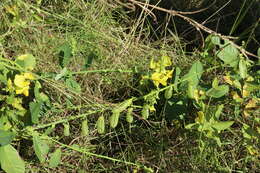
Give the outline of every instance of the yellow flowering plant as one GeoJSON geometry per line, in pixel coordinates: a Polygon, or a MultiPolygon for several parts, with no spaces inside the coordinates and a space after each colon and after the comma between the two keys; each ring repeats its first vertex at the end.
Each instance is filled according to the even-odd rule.
{"type": "Polygon", "coordinates": [[[154,70],[153,71],[150,77],[150,78],[153,82],[156,87],[158,88],[160,84],[164,86],[167,86],[167,81],[172,78],[173,70],[175,69],[168,70],[166,69],[172,65],[171,59],[167,56],[162,56],[160,60],[158,61],[154,61],[154,59],[151,60],[150,65],[150,69],[154,70]]]}
{"type": "MultiPolygon", "coordinates": [[[[0,57],[0,87],[1,85],[0,95],[0,155],[6,154],[6,150],[13,152],[18,165],[18,162],[23,170],[24,168],[24,163],[17,152],[15,148],[12,147],[11,143],[15,138],[20,139],[20,135],[18,138],[15,137],[19,134],[26,128],[26,124],[37,123],[42,105],[48,101],[48,96],[38,90],[42,87],[41,86],[35,75],[32,72],[36,64],[35,57],[29,54],[23,54],[25,55],[18,56],[15,61],[13,61],[0,57]]],[[[4,163],[4,157],[2,161],[0,164],[4,163]]]]}

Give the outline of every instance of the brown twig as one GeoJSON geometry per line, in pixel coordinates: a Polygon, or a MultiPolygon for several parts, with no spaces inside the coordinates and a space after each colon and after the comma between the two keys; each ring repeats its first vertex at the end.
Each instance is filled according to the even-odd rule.
{"type": "Polygon", "coordinates": [[[135,0],[127,0],[130,2],[134,4],[139,6],[141,5],[155,9],[172,15],[173,16],[177,16],[181,18],[187,22],[191,25],[195,27],[198,31],[203,30],[203,31],[208,33],[209,34],[215,35],[219,37],[224,40],[228,41],[235,47],[240,50],[240,51],[244,56],[248,57],[248,55],[256,58],[260,59],[260,57],[249,52],[242,47],[236,44],[232,41],[230,40],[234,40],[238,38],[236,37],[235,37],[223,35],[214,31],[207,27],[190,18],[186,16],[183,15],[186,14],[193,14],[201,11],[189,12],[190,13],[178,11],[172,10],[170,10],[156,6],[149,4],[141,2],[139,2],[135,0]]]}

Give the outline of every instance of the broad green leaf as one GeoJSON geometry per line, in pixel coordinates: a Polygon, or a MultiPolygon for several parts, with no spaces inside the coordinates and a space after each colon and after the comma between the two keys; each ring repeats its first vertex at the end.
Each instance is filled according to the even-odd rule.
{"type": "Polygon", "coordinates": [[[49,147],[45,141],[45,140],[40,139],[40,137],[36,135],[33,135],[33,147],[36,154],[36,156],[37,156],[41,163],[45,162],[47,155],[49,151],[49,147]]]}
{"type": "Polygon", "coordinates": [[[36,65],[36,60],[34,56],[30,54],[25,54],[23,55],[22,55],[18,57],[17,56],[16,63],[18,64],[23,68],[26,70],[30,70],[30,71],[34,69],[36,65]]]}
{"type": "Polygon", "coordinates": [[[220,131],[230,128],[234,122],[235,121],[224,121],[220,122],[217,122],[212,124],[211,126],[215,129],[220,132],[220,131]]]}
{"type": "Polygon", "coordinates": [[[244,80],[247,76],[247,65],[245,60],[243,59],[242,58],[239,62],[239,71],[240,75],[244,80]]]}
{"type": "Polygon", "coordinates": [[[220,43],[220,38],[218,36],[210,35],[206,38],[205,43],[205,49],[207,50],[211,50],[216,46],[214,45],[219,45],[220,43]]]}
{"type": "Polygon", "coordinates": [[[201,62],[199,61],[198,61],[194,63],[188,73],[189,74],[186,74],[183,78],[183,80],[187,80],[188,81],[190,85],[197,86],[199,83],[199,81],[202,75],[203,71],[203,67],[201,62]]]}
{"type": "Polygon", "coordinates": [[[30,102],[29,105],[31,115],[31,119],[34,124],[37,124],[39,121],[40,112],[41,106],[42,104],[38,102],[30,102]]]}
{"type": "Polygon", "coordinates": [[[189,98],[193,99],[197,98],[195,97],[199,95],[197,93],[196,95],[197,87],[189,83],[188,86],[187,94],[189,98]]]}
{"type": "Polygon", "coordinates": [[[222,104],[220,105],[219,106],[218,104],[217,109],[215,113],[215,116],[218,120],[220,116],[220,114],[221,114],[224,107],[224,105],[222,104]]]}
{"type": "Polygon", "coordinates": [[[24,173],[25,171],[25,164],[24,162],[19,155],[16,149],[14,148],[9,144],[10,145],[1,146],[0,149],[0,164],[2,169],[7,173],[24,173]]]}
{"type": "Polygon", "coordinates": [[[1,130],[0,128],[0,146],[3,146],[11,143],[11,142],[14,137],[14,133],[7,131],[1,130]]]}
{"type": "Polygon", "coordinates": [[[220,86],[216,87],[218,88],[213,88],[209,89],[206,93],[207,96],[215,98],[219,98],[223,96],[229,92],[229,86],[227,85],[222,85],[220,86]]]}
{"type": "Polygon", "coordinates": [[[67,87],[76,92],[79,93],[81,92],[81,87],[78,82],[77,82],[73,79],[72,78],[68,78],[68,80],[67,78],[65,83],[67,87]]]}
{"type": "Polygon", "coordinates": [[[35,82],[34,91],[34,95],[37,101],[40,101],[40,91],[39,91],[42,87],[39,81],[37,81],[35,82]]]}
{"type": "Polygon", "coordinates": [[[61,160],[61,149],[59,148],[57,149],[56,149],[54,153],[51,154],[49,163],[49,167],[54,168],[58,166],[60,164],[61,160]]]}
{"type": "Polygon", "coordinates": [[[220,50],[217,52],[217,56],[226,64],[230,65],[232,67],[236,67],[238,65],[239,59],[239,52],[236,47],[235,47],[230,43],[232,42],[225,41],[225,44],[220,46],[220,50]]]}
{"type": "Polygon", "coordinates": [[[220,45],[220,37],[218,36],[212,35],[211,40],[211,42],[215,45],[220,45]]]}
{"type": "Polygon", "coordinates": [[[258,48],[257,54],[260,58],[260,48],[258,48]]]}
{"type": "Polygon", "coordinates": [[[164,94],[165,98],[166,99],[170,99],[172,97],[173,93],[173,87],[172,86],[166,89],[164,94]]]}
{"type": "Polygon", "coordinates": [[[60,58],[59,56],[60,66],[62,67],[66,67],[70,62],[72,55],[72,49],[69,43],[67,42],[64,43],[64,44],[60,46],[58,50],[59,50],[59,52],[60,58]]]}

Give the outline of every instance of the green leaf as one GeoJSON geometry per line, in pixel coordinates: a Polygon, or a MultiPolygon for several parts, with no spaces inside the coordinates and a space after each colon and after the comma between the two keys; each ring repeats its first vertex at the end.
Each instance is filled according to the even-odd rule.
{"type": "Polygon", "coordinates": [[[1,130],[0,128],[0,146],[4,146],[5,145],[10,144],[14,137],[14,133],[7,131],[1,130]]]}
{"type": "Polygon", "coordinates": [[[59,148],[57,149],[56,149],[54,153],[51,154],[49,163],[49,167],[54,168],[58,166],[60,164],[61,160],[61,149],[59,148]]]}
{"type": "Polygon", "coordinates": [[[218,88],[213,88],[209,89],[206,93],[207,96],[215,98],[219,98],[223,96],[229,92],[229,86],[227,85],[222,85],[220,86],[216,87],[218,88]]]}
{"type": "Polygon", "coordinates": [[[236,67],[238,65],[239,59],[239,52],[236,47],[235,47],[230,43],[232,42],[226,41],[225,40],[225,44],[221,45],[220,44],[220,49],[217,53],[217,57],[218,57],[226,64],[230,65],[232,67],[236,67]]]}
{"type": "Polygon", "coordinates": [[[23,55],[22,55],[18,57],[17,58],[15,62],[20,65],[20,66],[26,70],[31,70],[29,71],[33,70],[36,65],[36,60],[34,56],[30,54],[25,54],[23,55]]]}
{"type": "Polygon", "coordinates": [[[257,54],[260,58],[260,48],[258,48],[257,54]]]}
{"type": "Polygon", "coordinates": [[[65,66],[60,72],[60,73],[56,75],[54,79],[57,80],[58,80],[65,76],[69,74],[70,72],[65,66]]]}
{"type": "Polygon", "coordinates": [[[39,118],[41,106],[42,104],[38,102],[30,102],[29,105],[31,115],[31,119],[34,124],[40,123],[39,122],[39,118]]]}
{"type": "Polygon", "coordinates": [[[9,144],[10,145],[1,146],[0,149],[0,160],[1,168],[7,173],[24,173],[25,171],[25,164],[24,162],[20,157],[16,149],[14,148],[9,144]]]}
{"type": "Polygon", "coordinates": [[[205,49],[207,50],[211,50],[216,46],[214,45],[219,45],[220,43],[220,38],[218,36],[212,35],[210,35],[206,38],[205,43],[205,49]]]}
{"type": "Polygon", "coordinates": [[[189,98],[194,99],[196,98],[196,92],[195,94],[197,87],[189,83],[188,87],[187,94],[189,98]]]}
{"type": "Polygon", "coordinates": [[[72,56],[72,49],[69,43],[67,42],[66,42],[58,48],[60,57],[59,56],[60,66],[62,67],[66,67],[70,62],[70,60],[72,56]]]}
{"type": "Polygon", "coordinates": [[[172,86],[166,89],[164,94],[165,98],[166,99],[170,99],[172,97],[173,93],[173,87],[172,86]]]}
{"type": "Polygon", "coordinates": [[[35,98],[37,102],[41,103],[45,103],[46,105],[50,106],[50,101],[48,96],[42,92],[40,92],[40,90],[42,87],[39,81],[36,81],[35,83],[34,92],[35,98]]]}
{"type": "Polygon", "coordinates": [[[220,114],[221,114],[224,107],[224,105],[222,104],[220,105],[219,106],[218,104],[217,109],[215,113],[215,116],[218,120],[220,116],[220,114]]]}
{"type": "Polygon", "coordinates": [[[41,163],[45,162],[47,155],[49,151],[49,147],[45,141],[45,140],[40,139],[40,137],[36,135],[33,135],[33,147],[36,154],[36,156],[37,156],[41,163]]]}
{"type": "Polygon", "coordinates": [[[240,75],[244,80],[247,76],[247,65],[245,60],[243,59],[242,58],[239,62],[239,71],[240,75]]]}
{"type": "Polygon", "coordinates": [[[199,61],[198,61],[194,63],[188,73],[188,74],[185,75],[183,79],[183,80],[187,80],[189,83],[189,84],[194,86],[194,87],[198,85],[203,72],[203,66],[201,62],[199,61]]]}
{"type": "Polygon", "coordinates": [[[221,121],[223,122],[218,122],[211,124],[212,127],[216,129],[216,130],[220,132],[221,131],[229,128],[233,125],[234,121],[221,121]]]}
{"type": "Polygon", "coordinates": [[[72,78],[68,78],[68,80],[67,78],[65,83],[67,87],[76,92],[79,93],[81,92],[81,87],[78,82],[77,82],[73,79],[72,78]]]}

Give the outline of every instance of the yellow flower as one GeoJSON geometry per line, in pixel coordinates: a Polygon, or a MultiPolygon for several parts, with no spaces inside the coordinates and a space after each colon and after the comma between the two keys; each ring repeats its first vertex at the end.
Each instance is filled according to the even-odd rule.
{"type": "Polygon", "coordinates": [[[30,95],[29,94],[29,90],[30,80],[33,80],[34,78],[32,74],[30,73],[24,73],[20,75],[15,75],[14,83],[16,87],[16,94],[24,94],[26,96],[30,95]]]}
{"type": "Polygon", "coordinates": [[[172,77],[173,70],[169,71],[171,70],[167,70],[163,73],[164,72],[154,72],[151,77],[151,78],[156,86],[157,86],[158,88],[159,84],[163,84],[161,85],[166,86],[167,84],[167,80],[172,77]]]}
{"type": "Polygon", "coordinates": [[[24,94],[26,96],[30,95],[29,94],[29,86],[26,86],[22,88],[17,88],[16,90],[16,94],[24,94]]]}
{"type": "Polygon", "coordinates": [[[171,61],[170,57],[164,55],[164,56],[161,57],[161,63],[164,67],[171,66],[172,65],[172,61],[171,61]]]}

